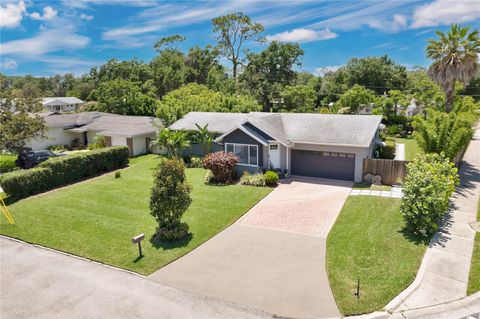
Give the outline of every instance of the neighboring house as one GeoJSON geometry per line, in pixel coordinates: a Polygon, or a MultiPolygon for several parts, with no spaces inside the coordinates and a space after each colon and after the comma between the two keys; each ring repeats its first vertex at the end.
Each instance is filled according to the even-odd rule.
{"type": "Polygon", "coordinates": [[[46,97],[42,99],[42,104],[47,111],[54,112],[69,112],[76,111],[78,107],[85,102],[75,97],[46,97]]]}
{"type": "MultiPolygon", "coordinates": [[[[337,179],[347,180],[362,181],[363,159],[372,157],[376,144],[380,124],[381,116],[321,114],[305,113],[263,113],[257,112],[241,113],[190,112],[169,127],[174,130],[196,130],[196,124],[201,126],[208,125],[208,129],[217,134],[216,143],[212,150],[222,150],[234,153],[239,159],[238,170],[257,172],[268,169],[280,170],[288,174],[337,179]]],[[[201,148],[194,144],[189,153],[201,156],[201,148]]]]}
{"type": "Polygon", "coordinates": [[[129,116],[97,112],[84,112],[82,113],[63,114],[55,113],[47,113],[43,114],[47,128],[47,138],[43,139],[33,139],[26,144],[26,147],[35,150],[47,149],[50,145],[67,144],[76,144],[80,146],[86,146],[91,143],[95,142],[97,136],[106,136],[107,146],[115,146],[117,145],[128,146],[131,155],[134,156],[150,152],[150,143],[156,136],[160,122],[157,118],[142,116],[129,116]]]}
{"type": "Polygon", "coordinates": [[[409,105],[406,107],[405,111],[405,115],[409,117],[419,114],[421,114],[423,113],[423,109],[421,105],[417,103],[416,99],[412,98],[409,105]]]}

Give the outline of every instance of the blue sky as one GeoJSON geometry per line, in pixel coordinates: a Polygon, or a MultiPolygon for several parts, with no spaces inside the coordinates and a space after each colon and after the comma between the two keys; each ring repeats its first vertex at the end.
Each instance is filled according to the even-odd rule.
{"type": "MultiPolygon", "coordinates": [[[[302,69],[319,74],[325,69],[332,70],[344,64],[352,57],[389,54],[395,61],[410,68],[417,65],[425,66],[429,64],[424,52],[427,39],[435,37],[434,30],[446,30],[451,22],[457,22],[478,28],[480,24],[480,0],[445,0],[423,1],[401,0],[379,1],[298,1],[288,0],[265,1],[236,0],[226,1],[164,1],[142,0],[74,0],[41,1],[27,0],[2,0],[0,6],[1,43],[0,48],[1,72],[10,75],[25,75],[46,76],[58,73],[73,73],[77,75],[87,72],[92,66],[99,65],[111,58],[128,59],[136,57],[147,62],[156,54],[152,46],[160,37],[180,33],[188,38],[181,46],[185,50],[194,45],[215,44],[211,28],[211,19],[220,15],[241,11],[251,16],[253,20],[264,23],[267,40],[290,41],[299,42],[305,52],[302,69]]],[[[250,50],[257,51],[263,48],[259,45],[252,45],[250,50]]]]}

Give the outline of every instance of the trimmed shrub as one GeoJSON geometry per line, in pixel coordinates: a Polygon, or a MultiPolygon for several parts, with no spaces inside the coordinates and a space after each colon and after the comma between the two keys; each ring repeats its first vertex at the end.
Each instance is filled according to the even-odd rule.
{"type": "Polygon", "coordinates": [[[221,183],[227,183],[231,180],[234,173],[234,169],[239,159],[232,153],[228,153],[221,151],[217,152],[211,153],[204,158],[203,163],[203,167],[212,171],[214,178],[214,182],[221,183]]]}
{"type": "Polygon", "coordinates": [[[43,192],[81,180],[85,178],[124,167],[128,164],[128,148],[119,146],[96,150],[91,152],[75,154],[61,157],[52,158],[39,164],[37,168],[26,170],[21,170],[7,174],[1,177],[0,184],[6,193],[19,198],[43,192]]]}
{"type": "Polygon", "coordinates": [[[121,172],[120,171],[116,171],[115,174],[115,178],[120,178],[121,176],[121,172]]]}
{"type": "Polygon", "coordinates": [[[214,178],[213,174],[211,170],[206,170],[205,179],[204,177],[205,184],[215,183],[214,182],[214,178]]]}
{"type": "Polygon", "coordinates": [[[406,224],[406,228],[410,233],[424,237],[429,237],[438,230],[440,220],[448,210],[449,206],[449,199],[455,189],[455,185],[459,184],[459,178],[457,174],[457,170],[454,166],[444,155],[432,154],[428,154],[424,157],[418,155],[411,163],[407,164],[407,169],[408,173],[405,179],[403,191],[404,195],[401,204],[401,212],[406,224]]]}
{"type": "Polygon", "coordinates": [[[276,186],[278,183],[279,177],[277,173],[273,171],[267,171],[263,174],[265,181],[266,185],[272,186],[276,186]]]}
{"type": "Polygon", "coordinates": [[[244,172],[244,173],[240,179],[240,184],[245,185],[262,187],[266,185],[264,175],[262,174],[251,174],[247,172],[244,172]]]}
{"type": "Polygon", "coordinates": [[[154,174],[154,184],[151,190],[150,205],[151,215],[157,220],[158,224],[156,235],[157,238],[163,241],[174,241],[184,238],[188,233],[189,228],[187,224],[182,222],[181,218],[183,214],[188,208],[191,203],[190,191],[191,189],[186,180],[185,171],[185,166],[181,160],[173,159],[161,161],[154,174]]]}

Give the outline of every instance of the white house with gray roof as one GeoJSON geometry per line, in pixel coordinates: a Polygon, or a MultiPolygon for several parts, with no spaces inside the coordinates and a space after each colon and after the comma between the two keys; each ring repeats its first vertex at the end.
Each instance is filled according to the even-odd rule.
{"type": "Polygon", "coordinates": [[[84,101],[79,99],[75,97],[44,97],[41,102],[46,111],[55,112],[69,112],[76,111],[78,107],[84,103],[84,101]]]}
{"type": "MultiPolygon", "coordinates": [[[[238,167],[242,170],[255,171],[274,169],[293,175],[349,180],[362,182],[362,173],[363,159],[372,157],[377,141],[378,133],[381,120],[381,116],[366,115],[344,115],[301,113],[263,113],[259,112],[239,113],[190,112],[181,119],[171,125],[169,129],[178,130],[196,130],[196,124],[201,126],[208,125],[209,130],[217,134],[215,149],[234,153],[239,159],[238,167]]],[[[191,150],[193,154],[198,153],[200,149],[193,146],[191,150]]]]}
{"type": "Polygon", "coordinates": [[[66,114],[52,113],[42,113],[47,127],[46,138],[39,138],[30,140],[26,145],[27,148],[34,150],[43,150],[52,145],[68,145],[75,143],[81,146],[86,146],[91,143],[95,142],[96,136],[105,136],[106,140],[107,146],[128,146],[131,155],[134,156],[150,152],[150,143],[156,136],[161,124],[160,120],[154,117],[142,116],[131,116],[121,115],[99,112],[87,112],[66,114]]]}

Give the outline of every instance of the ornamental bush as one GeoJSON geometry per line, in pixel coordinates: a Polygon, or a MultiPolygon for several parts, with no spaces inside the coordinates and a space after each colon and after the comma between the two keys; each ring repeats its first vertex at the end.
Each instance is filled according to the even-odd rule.
{"type": "Polygon", "coordinates": [[[418,155],[411,163],[407,164],[407,175],[404,182],[403,195],[401,206],[401,213],[406,223],[406,228],[410,233],[424,237],[429,237],[435,233],[439,227],[439,223],[444,214],[448,211],[449,205],[449,198],[455,190],[455,185],[459,184],[459,179],[456,167],[442,154],[428,154],[424,157],[418,155]]]}
{"type": "Polygon", "coordinates": [[[15,197],[20,198],[46,191],[78,181],[82,179],[124,167],[128,164],[128,147],[117,146],[84,153],[74,154],[60,157],[52,158],[38,165],[38,167],[26,170],[20,170],[4,175],[0,178],[0,184],[6,193],[15,197]]]}
{"type": "Polygon", "coordinates": [[[154,184],[151,190],[150,205],[151,215],[157,220],[158,224],[156,234],[156,238],[165,241],[174,241],[184,238],[188,233],[189,228],[187,224],[182,222],[181,218],[183,214],[188,208],[191,203],[190,191],[191,189],[186,180],[185,171],[185,167],[182,161],[177,159],[163,160],[154,173],[154,184]]]}
{"type": "Polygon", "coordinates": [[[273,171],[266,171],[263,175],[266,185],[271,186],[276,186],[278,183],[279,178],[278,173],[277,173],[273,171]]]}
{"type": "Polygon", "coordinates": [[[203,167],[210,170],[213,175],[213,181],[217,183],[227,183],[231,180],[234,173],[234,169],[239,159],[232,153],[228,153],[221,151],[217,152],[211,153],[204,157],[203,163],[203,167]]]}
{"type": "Polygon", "coordinates": [[[263,174],[251,174],[245,171],[240,179],[240,184],[242,185],[257,186],[262,187],[266,185],[266,182],[263,174]]]}

